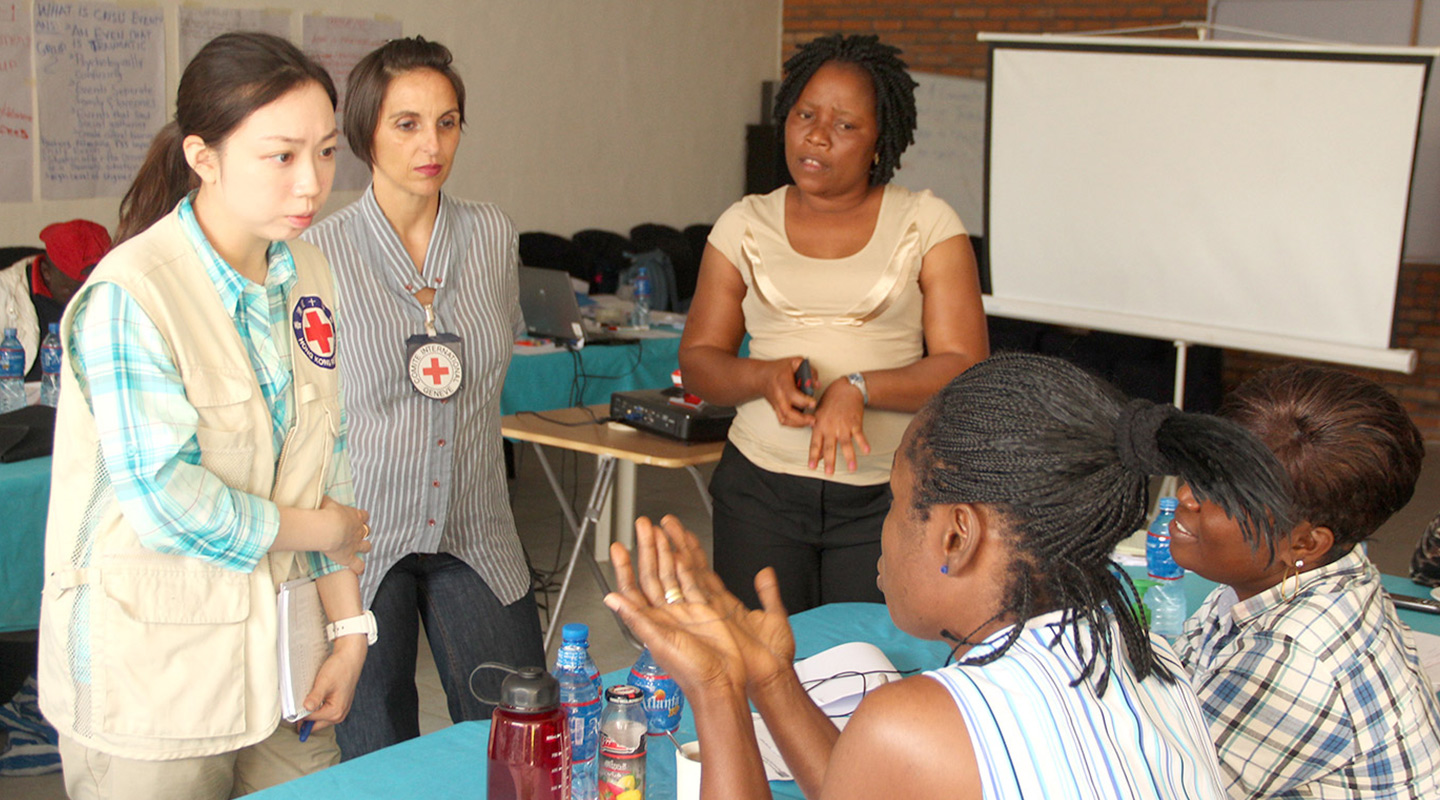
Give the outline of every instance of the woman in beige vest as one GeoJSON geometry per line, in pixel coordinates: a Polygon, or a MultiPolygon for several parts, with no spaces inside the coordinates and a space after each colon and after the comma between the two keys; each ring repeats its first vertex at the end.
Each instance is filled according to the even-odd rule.
{"type": "Polygon", "coordinates": [[[162,128],[121,207],[120,240],[70,304],[62,323],[66,386],[58,412],[40,632],[40,702],[59,733],[66,788],[72,798],[229,798],[321,768],[339,759],[332,728],[347,712],[374,628],[359,604],[359,553],[369,550],[367,514],[353,507],[336,361],[333,279],[319,251],[294,240],[324,203],[332,181],[336,146],[335,91],[326,71],[285,40],[262,34],[226,34],[205,45],[181,77],[175,121],[162,128]],[[315,733],[304,742],[294,725],[281,725],[275,592],[280,581],[314,575],[335,644],[303,702],[315,733]]]}
{"type": "Polygon", "coordinates": [[[893,453],[912,414],[953,377],[989,353],[974,254],[955,211],[927,191],[916,193],[888,184],[915,129],[914,85],[898,52],[873,36],[833,36],[807,43],[788,63],[776,99],[776,118],[783,120],[786,163],[795,184],[765,195],[747,196],[722,215],[709,237],[679,357],[686,387],[709,402],[739,407],[725,454],[713,477],[715,568],[730,589],[752,606],[757,600],[749,581],[764,566],[776,567],[786,608],[796,611],[832,601],[881,601],[875,582],[881,525],[891,501],[887,485],[893,453]],[[796,387],[796,373],[806,358],[815,378],[813,398],[796,387]],[[749,358],[738,357],[738,347],[749,334],[749,358]]]}

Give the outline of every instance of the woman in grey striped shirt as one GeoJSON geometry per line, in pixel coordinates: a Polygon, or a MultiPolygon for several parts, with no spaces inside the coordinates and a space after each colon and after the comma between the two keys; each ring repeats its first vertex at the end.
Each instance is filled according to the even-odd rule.
{"type": "MultiPolygon", "coordinates": [[[[508,503],[499,430],[499,401],[515,335],[523,326],[517,295],[517,236],[511,221],[493,205],[460,201],[440,192],[453,163],[464,120],[464,87],[445,46],[416,37],[390,41],[361,60],[348,76],[345,128],[350,147],[372,169],[372,184],[362,198],[323,221],[304,236],[323,250],[335,272],[347,348],[341,361],[356,490],[361,506],[370,509],[374,546],[361,585],[366,605],[375,613],[382,636],[366,661],[348,722],[337,730],[344,758],[349,759],[419,735],[415,670],[419,620],[423,622],[454,721],[489,718],[491,707],[476,700],[468,689],[469,673],[481,661],[542,666],[545,658],[529,573],[508,503]]],[[[499,680],[476,688],[496,697],[499,680]]]]}

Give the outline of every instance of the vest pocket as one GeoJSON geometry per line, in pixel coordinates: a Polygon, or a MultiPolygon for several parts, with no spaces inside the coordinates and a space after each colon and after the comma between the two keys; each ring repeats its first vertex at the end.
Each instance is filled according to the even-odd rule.
{"type": "Polygon", "coordinates": [[[201,464],[228,486],[245,491],[250,491],[258,438],[267,442],[270,430],[268,416],[260,420],[251,404],[253,375],[217,369],[194,368],[186,386],[187,396],[197,413],[196,439],[201,451],[201,464]]]}
{"type": "Polygon", "coordinates": [[[107,570],[102,581],[101,620],[95,629],[104,653],[95,665],[103,710],[102,730],[119,734],[185,739],[230,736],[245,731],[246,621],[249,615],[250,575],[211,568],[189,569],[136,567],[107,570]]]}

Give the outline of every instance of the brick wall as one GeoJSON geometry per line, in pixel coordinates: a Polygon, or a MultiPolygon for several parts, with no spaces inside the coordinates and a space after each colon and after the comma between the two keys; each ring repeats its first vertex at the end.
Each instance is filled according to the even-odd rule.
{"type": "MultiPolygon", "coordinates": [[[[902,48],[913,70],[984,79],[986,70],[986,48],[974,38],[979,31],[1051,33],[1150,26],[1206,19],[1206,1],[1166,2],[1155,0],[1068,0],[1064,2],[1027,2],[1023,0],[963,0],[956,2],[909,0],[784,0],[784,57],[788,57],[797,44],[830,32],[873,33],[902,48]]],[[[1419,350],[1419,362],[1415,375],[1358,370],[1385,385],[1403,401],[1428,440],[1440,440],[1440,318],[1440,265],[1406,265],[1401,269],[1392,345],[1419,350]]],[[[1282,363],[1283,359],[1236,351],[1225,351],[1224,379],[1227,390],[1258,370],[1282,363]]]]}
{"type": "Polygon", "coordinates": [[[784,0],[784,49],[786,58],[798,43],[833,32],[880,34],[883,40],[902,48],[912,70],[980,78],[985,77],[986,49],[974,39],[978,31],[1050,33],[1137,27],[1206,19],[1206,1],[1162,2],[1155,0],[1069,0],[1065,2],[1027,2],[1023,0],[962,0],[958,2],[907,0],[784,0]]]}

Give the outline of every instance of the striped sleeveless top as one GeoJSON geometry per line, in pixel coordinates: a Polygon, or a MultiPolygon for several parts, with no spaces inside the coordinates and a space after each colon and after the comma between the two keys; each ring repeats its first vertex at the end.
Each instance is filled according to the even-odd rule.
{"type": "MultiPolygon", "coordinates": [[[[1186,673],[1167,644],[1158,636],[1151,636],[1157,659],[1177,677],[1171,684],[1154,675],[1138,681],[1124,655],[1118,629],[1114,631],[1117,653],[1103,697],[1097,694],[1096,673],[1074,688],[1070,685],[1080,674],[1085,659],[1077,657],[1070,631],[1052,647],[1062,612],[1058,611],[1030,620],[1019,638],[1000,660],[981,666],[951,665],[925,674],[945,685],[965,719],[977,755],[985,800],[1124,800],[1128,799],[1195,800],[1223,798],[1215,751],[1186,673]]],[[[971,655],[980,654],[1004,641],[1008,628],[988,637],[971,655]]],[[[1081,641],[1089,639],[1083,623],[1081,641]]]]}

